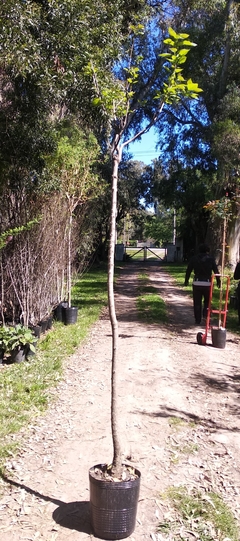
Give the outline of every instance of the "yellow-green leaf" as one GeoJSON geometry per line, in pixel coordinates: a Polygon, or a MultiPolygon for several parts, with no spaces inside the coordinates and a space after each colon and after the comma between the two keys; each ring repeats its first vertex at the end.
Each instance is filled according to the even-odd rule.
{"type": "Polygon", "coordinates": [[[189,50],[190,49],[182,49],[179,51],[179,55],[182,56],[186,56],[188,54],[189,50]]]}
{"type": "Polygon", "coordinates": [[[195,46],[198,44],[195,44],[195,43],[188,40],[184,40],[182,44],[184,45],[191,46],[195,46]]]}
{"type": "Polygon", "coordinates": [[[183,56],[179,58],[178,63],[178,64],[182,64],[186,62],[187,57],[185,56],[183,56]]]}
{"type": "Polygon", "coordinates": [[[172,45],[172,47],[175,43],[176,42],[169,38],[166,38],[164,41],[165,44],[172,45]]]}
{"type": "Polygon", "coordinates": [[[170,27],[168,29],[169,35],[173,37],[175,40],[178,39],[179,35],[170,27]]]}
{"type": "Polygon", "coordinates": [[[97,97],[95,97],[92,101],[93,105],[97,106],[101,103],[101,99],[97,97]]]}

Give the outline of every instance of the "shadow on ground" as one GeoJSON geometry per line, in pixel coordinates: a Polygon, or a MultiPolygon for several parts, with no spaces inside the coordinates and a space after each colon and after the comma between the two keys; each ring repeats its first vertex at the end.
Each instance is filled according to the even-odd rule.
{"type": "Polygon", "coordinates": [[[90,519],[90,506],[88,501],[79,501],[71,502],[67,503],[62,501],[40,493],[40,492],[34,490],[24,484],[16,482],[4,475],[2,475],[3,481],[11,486],[13,486],[24,490],[37,498],[47,502],[51,502],[58,506],[54,511],[52,515],[55,522],[61,526],[69,529],[88,534],[92,534],[90,519]]]}

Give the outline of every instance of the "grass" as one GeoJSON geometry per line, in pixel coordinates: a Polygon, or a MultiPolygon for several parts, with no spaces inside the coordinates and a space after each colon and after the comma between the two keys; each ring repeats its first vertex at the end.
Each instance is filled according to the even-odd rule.
{"type": "Polygon", "coordinates": [[[0,472],[4,472],[4,464],[9,456],[19,445],[19,438],[17,434],[21,428],[25,427],[46,409],[51,398],[51,390],[60,380],[62,376],[63,362],[68,356],[72,354],[79,345],[86,337],[92,325],[99,317],[101,311],[107,302],[107,271],[105,266],[90,271],[84,275],[75,283],[72,293],[72,305],[78,306],[78,320],[76,324],[64,326],[61,322],[54,322],[53,329],[39,340],[36,355],[30,361],[19,364],[4,365],[0,371],[0,472]]]}
{"type": "Polygon", "coordinates": [[[167,314],[166,305],[162,298],[159,295],[156,288],[150,285],[148,275],[144,273],[138,275],[139,284],[138,288],[137,307],[140,319],[141,319],[150,323],[159,323],[167,321],[167,314]]]}
{"type": "Polygon", "coordinates": [[[206,493],[194,490],[189,493],[185,487],[170,487],[167,492],[162,497],[168,500],[172,508],[172,512],[167,513],[171,516],[171,520],[164,520],[158,527],[158,532],[171,533],[172,541],[188,540],[190,534],[192,538],[202,541],[239,541],[239,531],[236,520],[231,511],[219,495],[213,492],[206,493]]]}
{"type": "MultiPolygon", "coordinates": [[[[185,275],[187,264],[185,263],[178,263],[168,264],[169,265],[164,266],[164,270],[170,274],[174,279],[178,287],[182,287],[192,298],[192,291],[191,278],[189,284],[186,288],[184,285],[185,275]]],[[[233,333],[240,334],[240,328],[238,324],[238,316],[237,311],[228,304],[228,308],[226,324],[226,328],[233,333]]],[[[219,309],[219,289],[216,287],[214,287],[213,294],[212,307],[219,309]]],[[[236,281],[231,280],[230,284],[229,299],[233,293],[234,288],[235,290],[236,281]]],[[[218,315],[214,315],[214,321],[218,320],[218,315]]],[[[228,275],[230,271],[226,270],[226,275],[228,275]]],[[[225,299],[225,290],[223,299],[225,299]]]]}
{"type": "Polygon", "coordinates": [[[183,419],[180,417],[173,416],[168,418],[168,422],[171,427],[175,427],[176,428],[184,426],[188,426],[188,422],[183,419]]]}
{"type": "MultiPolygon", "coordinates": [[[[176,445],[171,442],[168,448],[172,454],[171,463],[177,464],[180,460],[182,455],[188,455],[196,453],[199,449],[199,446],[195,443],[185,443],[185,440],[181,445],[181,439],[176,445]]],[[[168,418],[169,425],[174,431],[176,433],[184,431],[189,428],[195,428],[196,424],[192,421],[186,420],[180,417],[173,416],[168,418]]]]}

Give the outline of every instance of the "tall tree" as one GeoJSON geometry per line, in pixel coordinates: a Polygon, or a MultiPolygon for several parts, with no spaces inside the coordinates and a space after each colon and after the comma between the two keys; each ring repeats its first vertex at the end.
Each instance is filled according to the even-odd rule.
{"type": "MultiPolygon", "coordinates": [[[[197,164],[204,171],[208,168],[210,187],[214,199],[218,199],[225,195],[224,190],[229,184],[238,198],[239,142],[239,96],[240,74],[239,64],[240,42],[239,36],[240,14],[240,7],[239,2],[232,0],[207,1],[203,0],[172,0],[172,16],[179,31],[189,31],[192,37],[200,45],[195,49],[191,50],[185,65],[185,76],[189,73],[197,78],[204,91],[199,102],[190,107],[183,104],[175,111],[168,107],[165,112],[168,118],[168,126],[165,130],[164,139],[161,144],[162,148],[165,152],[165,161],[174,159],[194,168],[197,164]],[[221,145],[220,140],[227,143],[221,145]]],[[[239,242],[239,206],[233,201],[233,209],[232,218],[228,223],[228,243],[230,247],[229,259],[233,262],[238,258],[239,242]]],[[[212,244],[221,244],[221,238],[212,240],[212,244]]],[[[208,237],[211,242],[209,229],[208,237]]],[[[215,229],[219,229],[217,222],[215,229]]]]}
{"type": "Polygon", "coordinates": [[[108,296],[109,312],[112,329],[112,389],[111,414],[113,445],[112,473],[120,478],[122,469],[122,462],[121,447],[118,426],[117,403],[117,359],[118,327],[114,299],[114,260],[116,236],[116,225],[117,195],[119,168],[122,158],[124,148],[148,130],[159,119],[165,103],[175,104],[183,97],[188,99],[197,97],[201,89],[191,79],[185,80],[182,74],[182,66],[185,62],[189,49],[195,44],[189,41],[188,34],[177,34],[173,29],[169,29],[170,36],[164,41],[169,48],[169,52],[152,51],[153,39],[149,39],[152,21],[144,24],[130,25],[129,39],[121,59],[112,74],[112,84],[108,82],[97,64],[89,63],[89,75],[93,81],[93,87],[96,94],[94,102],[106,120],[106,147],[112,159],[112,189],[110,241],[108,263],[108,296]],[[164,64],[168,64],[166,76],[163,68],[164,64]],[[146,69],[150,59],[152,59],[149,70],[146,69]],[[146,117],[145,124],[142,128],[141,123],[146,117]],[[148,109],[151,101],[151,110],[148,109]]]}

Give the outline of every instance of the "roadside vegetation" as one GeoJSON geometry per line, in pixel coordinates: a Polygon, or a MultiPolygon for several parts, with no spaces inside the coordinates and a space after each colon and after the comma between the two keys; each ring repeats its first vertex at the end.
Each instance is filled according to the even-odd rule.
{"type": "Polygon", "coordinates": [[[89,271],[76,281],[72,291],[73,302],[78,308],[78,320],[76,324],[66,326],[59,322],[54,322],[53,328],[41,337],[37,346],[36,355],[30,358],[31,360],[18,364],[2,365],[0,372],[0,471],[4,472],[4,463],[11,453],[16,451],[20,444],[17,433],[30,422],[34,423],[36,417],[44,411],[53,397],[52,390],[61,379],[63,371],[63,361],[68,362],[67,359],[83,341],[86,337],[92,325],[98,318],[101,311],[107,302],[107,270],[105,265],[89,271]]]}
{"type": "Polygon", "coordinates": [[[171,487],[160,497],[164,500],[168,500],[170,507],[168,514],[168,518],[159,524],[158,531],[166,535],[160,538],[175,541],[192,538],[204,541],[239,541],[239,529],[235,518],[228,506],[223,501],[219,495],[213,492],[205,493],[195,490],[189,493],[186,488],[181,487],[171,487]],[[172,537],[167,537],[169,533],[172,537]]]}

